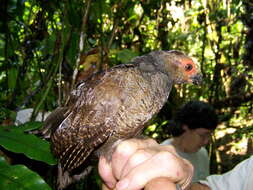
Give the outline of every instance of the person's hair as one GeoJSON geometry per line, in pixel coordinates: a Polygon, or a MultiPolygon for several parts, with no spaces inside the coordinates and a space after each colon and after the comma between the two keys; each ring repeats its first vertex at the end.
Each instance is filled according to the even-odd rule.
{"type": "Polygon", "coordinates": [[[215,130],[218,124],[218,118],[212,106],[207,103],[200,101],[195,101],[197,100],[193,101],[190,101],[183,105],[176,113],[174,119],[174,127],[171,128],[170,132],[172,136],[180,136],[183,132],[184,134],[184,129],[181,127],[184,125],[188,125],[186,126],[190,129],[204,128],[210,130],[215,130]]]}

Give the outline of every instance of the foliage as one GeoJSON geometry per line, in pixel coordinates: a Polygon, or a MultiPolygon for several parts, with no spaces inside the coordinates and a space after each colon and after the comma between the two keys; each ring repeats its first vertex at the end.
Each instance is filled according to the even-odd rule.
{"type": "Polygon", "coordinates": [[[10,190],[16,189],[17,190],[32,190],[36,189],[41,190],[51,190],[51,189],[40,176],[36,173],[28,169],[26,166],[22,165],[10,165],[5,161],[3,157],[0,157],[0,187],[1,189],[10,190]]]}
{"type": "Polygon", "coordinates": [[[29,158],[40,161],[44,162],[50,165],[55,165],[56,161],[52,154],[50,150],[50,146],[48,142],[32,134],[28,134],[26,131],[34,129],[41,127],[41,123],[34,122],[30,122],[23,125],[17,126],[1,126],[0,129],[0,144],[7,150],[17,153],[23,153],[29,158]]]}
{"type": "MultiPolygon", "coordinates": [[[[34,108],[32,121],[41,110],[50,111],[59,106],[64,105],[68,98],[69,93],[78,81],[87,77],[92,73],[123,62],[128,62],[133,57],[157,49],[181,49],[198,60],[204,77],[204,83],[200,88],[189,85],[175,87],[172,92],[167,104],[144,133],[160,141],[168,137],[165,133],[168,121],[172,116],[174,112],[182,103],[191,99],[198,99],[206,101],[213,105],[219,115],[221,124],[215,135],[211,150],[213,173],[222,172],[226,169],[216,170],[224,166],[223,158],[215,159],[216,155],[237,154],[223,148],[221,139],[226,139],[238,145],[241,137],[247,136],[246,141],[252,139],[252,118],[253,88],[252,71],[253,55],[253,3],[248,0],[210,1],[196,0],[192,1],[164,0],[137,1],[125,0],[97,0],[51,1],[31,0],[5,0],[1,3],[0,20],[0,120],[3,125],[10,125],[15,117],[15,112],[21,109],[30,107],[34,108]]],[[[1,128],[1,134],[19,134],[14,138],[19,141],[26,140],[32,144],[25,150],[18,144],[13,144],[9,137],[0,135],[1,145],[10,151],[24,153],[32,159],[38,159],[31,152],[36,151],[35,137],[16,130],[13,126],[1,128]]],[[[236,152],[241,154],[249,151],[249,146],[236,152]]],[[[54,164],[53,159],[47,164],[54,164]]],[[[48,156],[45,160],[51,160],[48,156]]]]}

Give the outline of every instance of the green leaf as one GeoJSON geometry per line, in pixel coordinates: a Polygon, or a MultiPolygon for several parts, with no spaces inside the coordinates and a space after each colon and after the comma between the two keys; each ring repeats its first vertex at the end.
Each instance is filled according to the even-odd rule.
{"type": "Polygon", "coordinates": [[[3,157],[0,157],[0,189],[7,190],[36,190],[51,190],[50,186],[36,173],[27,168],[26,166],[22,165],[10,165],[5,161],[3,157]]]}
{"type": "Polygon", "coordinates": [[[24,131],[26,131],[37,128],[42,125],[41,124],[34,122],[30,122],[26,124],[19,126],[1,126],[0,129],[0,145],[4,147],[6,149],[13,152],[18,153],[22,153],[26,155],[28,157],[35,160],[42,161],[50,165],[55,165],[56,161],[51,152],[49,142],[46,141],[32,134],[29,134],[24,131]]]}
{"type": "MultiPolygon", "coordinates": [[[[16,127],[15,130],[23,132],[29,131],[43,127],[42,126],[43,122],[31,121],[33,122],[27,122],[23,124],[16,127]]],[[[11,126],[14,127],[16,126],[11,126]]]]}

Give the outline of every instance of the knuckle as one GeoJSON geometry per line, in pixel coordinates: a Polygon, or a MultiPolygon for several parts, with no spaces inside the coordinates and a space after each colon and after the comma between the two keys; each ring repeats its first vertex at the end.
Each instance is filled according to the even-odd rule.
{"type": "Polygon", "coordinates": [[[163,169],[165,169],[169,171],[172,168],[174,168],[178,170],[180,166],[178,165],[180,165],[177,160],[176,156],[170,152],[166,151],[161,151],[155,155],[155,159],[157,163],[158,164],[163,166],[163,169]]]}
{"type": "Polygon", "coordinates": [[[143,150],[139,149],[141,150],[136,151],[130,158],[128,162],[130,168],[131,167],[136,167],[138,165],[143,163],[151,157],[151,154],[150,154],[144,150],[143,150]]]}
{"type": "Polygon", "coordinates": [[[190,161],[189,161],[185,159],[183,159],[184,163],[184,167],[187,168],[192,174],[194,172],[194,168],[190,161]]]}
{"type": "Polygon", "coordinates": [[[123,141],[118,145],[117,146],[115,150],[116,153],[123,154],[127,153],[132,152],[135,150],[136,144],[136,143],[130,140],[125,140],[127,141],[123,141]]]}
{"type": "Polygon", "coordinates": [[[142,150],[139,150],[132,156],[131,161],[135,163],[146,160],[149,156],[146,151],[142,150]]]}
{"type": "Polygon", "coordinates": [[[157,157],[158,159],[166,161],[174,159],[174,156],[171,152],[167,151],[159,151],[161,152],[157,153],[157,157]]]}

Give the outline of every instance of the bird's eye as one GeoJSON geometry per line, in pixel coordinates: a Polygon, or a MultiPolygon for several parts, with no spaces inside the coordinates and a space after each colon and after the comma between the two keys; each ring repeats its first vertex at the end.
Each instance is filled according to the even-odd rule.
{"type": "Polygon", "coordinates": [[[187,71],[191,71],[193,67],[191,64],[186,64],[185,67],[186,72],[187,71]]]}

